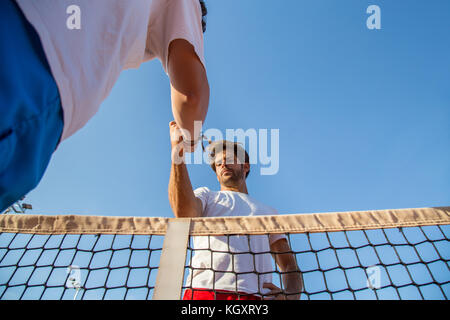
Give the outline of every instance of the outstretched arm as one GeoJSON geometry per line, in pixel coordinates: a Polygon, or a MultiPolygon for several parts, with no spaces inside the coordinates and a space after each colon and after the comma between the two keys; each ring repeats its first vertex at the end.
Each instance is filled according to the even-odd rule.
{"type": "Polygon", "coordinates": [[[267,283],[263,286],[271,290],[270,294],[274,296],[268,298],[270,299],[279,299],[298,300],[300,297],[300,293],[303,288],[303,283],[301,273],[297,265],[295,257],[286,239],[283,238],[278,240],[271,244],[270,248],[274,259],[282,273],[282,279],[284,287],[283,291],[272,283],[267,283]]]}
{"type": "Polygon", "coordinates": [[[184,151],[180,142],[182,138],[180,135],[179,129],[175,121],[169,123],[172,149],[172,162],[170,175],[168,192],[170,205],[174,213],[175,217],[199,217],[202,213],[202,204],[201,200],[195,197],[186,166],[184,162],[184,151]]]}
{"type": "Polygon", "coordinates": [[[197,55],[192,45],[187,41],[183,39],[176,39],[171,42],[169,46],[168,63],[168,73],[171,85],[171,90],[172,110],[175,122],[182,129],[186,130],[189,134],[186,140],[196,140],[199,136],[200,132],[194,132],[194,121],[200,121],[203,125],[208,109],[210,90],[205,69],[197,55]]]}

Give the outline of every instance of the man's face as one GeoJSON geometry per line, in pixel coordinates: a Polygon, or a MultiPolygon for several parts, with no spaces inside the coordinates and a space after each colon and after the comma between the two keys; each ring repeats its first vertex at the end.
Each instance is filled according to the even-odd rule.
{"type": "Polygon", "coordinates": [[[216,155],[215,160],[216,175],[221,185],[228,186],[235,186],[239,184],[241,180],[245,180],[246,170],[246,164],[239,164],[236,157],[233,152],[227,152],[225,151],[221,154],[216,155]]]}

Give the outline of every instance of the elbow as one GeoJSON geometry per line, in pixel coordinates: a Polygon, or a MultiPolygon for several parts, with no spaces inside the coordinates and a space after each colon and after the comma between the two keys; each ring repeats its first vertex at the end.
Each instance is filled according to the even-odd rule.
{"type": "Polygon", "coordinates": [[[209,103],[209,90],[208,93],[202,92],[198,94],[192,94],[187,97],[187,101],[186,105],[189,110],[189,112],[192,116],[193,120],[201,121],[203,123],[206,117],[208,109],[209,103]]]}
{"type": "Polygon", "coordinates": [[[193,140],[198,137],[194,136],[200,133],[196,128],[196,124],[197,126],[199,121],[202,127],[208,111],[209,99],[209,88],[207,84],[203,86],[195,86],[190,90],[186,90],[186,92],[181,92],[172,87],[172,93],[173,115],[179,127],[187,131],[190,135],[190,137],[186,137],[187,140],[193,140]]]}
{"type": "Polygon", "coordinates": [[[195,120],[200,120],[203,122],[206,116],[208,110],[210,95],[210,90],[209,85],[206,79],[203,83],[195,86],[195,90],[193,90],[185,95],[185,105],[189,110],[189,112],[195,120]]]}
{"type": "Polygon", "coordinates": [[[195,211],[195,210],[190,208],[190,206],[184,205],[182,205],[178,203],[172,199],[169,199],[170,205],[175,218],[190,218],[198,216],[195,211]]]}
{"type": "Polygon", "coordinates": [[[198,116],[201,112],[202,107],[200,102],[202,97],[201,98],[201,94],[197,93],[190,93],[186,95],[185,94],[185,99],[183,104],[183,108],[189,112],[189,114],[193,116],[194,118],[199,119],[200,117],[198,116]]]}
{"type": "Polygon", "coordinates": [[[183,215],[183,211],[180,207],[175,205],[171,203],[172,212],[173,212],[175,218],[180,218],[184,217],[183,215]]]}
{"type": "Polygon", "coordinates": [[[174,216],[176,218],[183,218],[182,214],[180,214],[182,213],[176,210],[173,210],[174,216]]]}
{"type": "Polygon", "coordinates": [[[196,212],[185,210],[173,210],[175,218],[192,218],[198,216],[194,213],[196,212]]]}

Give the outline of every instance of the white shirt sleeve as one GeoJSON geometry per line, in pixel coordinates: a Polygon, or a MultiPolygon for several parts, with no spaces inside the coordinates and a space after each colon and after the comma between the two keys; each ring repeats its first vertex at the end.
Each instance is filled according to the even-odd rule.
{"type": "Polygon", "coordinates": [[[194,195],[201,200],[202,204],[202,216],[205,216],[205,212],[207,205],[210,191],[209,188],[205,187],[201,187],[194,190],[194,195]]]}
{"type": "Polygon", "coordinates": [[[161,7],[157,15],[154,15],[154,20],[149,23],[149,34],[147,48],[160,60],[166,74],[168,74],[168,49],[171,42],[176,39],[183,39],[187,41],[193,46],[196,53],[205,68],[202,23],[202,19],[201,8],[198,0],[166,0],[166,5],[161,7]]]}
{"type": "MultiPolygon", "coordinates": [[[[281,239],[285,239],[288,240],[286,235],[284,234],[269,234],[269,244],[271,245],[277,241],[281,239]]],[[[273,208],[272,209],[273,212],[270,214],[274,215],[278,215],[279,214],[277,210],[273,208]]]]}

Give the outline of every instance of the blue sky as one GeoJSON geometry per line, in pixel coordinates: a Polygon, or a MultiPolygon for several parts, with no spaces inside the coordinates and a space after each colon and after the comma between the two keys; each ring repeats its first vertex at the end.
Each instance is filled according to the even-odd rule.
{"type": "MultiPolygon", "coordinates": [[[[283,214],[438,206],[449,205],[450,201],[450,59],[450,44],[448,40],[449,1],[316,1],[227,1],[208,1],[207,31],[205,35],[205,54],[211,91],[210,106],[204,128],[231,129],[279,129],[279,172],[274,175],[259,175],[259,164],[254,165],[247,181],[250,195],[276,208],[283,214]],[[366,27],[367,7],[376,3],[381,9],[381,30],[370,30],[366,27]]],[[[168,124],[171,120],[169,82],[158,60],[143,64],[139,69],[124,71],[98,113],[85,127],[63,143],[54,155],[40,185],[27,195],[26,201],[33,205],[35,214],[69,214],[127,216],[172,216],[167,194],[170,165],[170,150],[168,124]]],[[[193,187],[206,186],[218,191],[218,182],[207,164],[188,166],[193,187]]]]}
{"type": "MultiPolygon", "coordinates": [[[[257,129],[279,130],[279,172],[274,175],[260,175],[261,164],[253,165],[247,183],[250,195],[276,208],[282,214],[442,206],[450,205],[450,43],[448,39],[450,1],[366,1],[358,0],[336,1],[329,0],[311,1],[254,1],[229,0],[225,1],[207,1],[208,11],[205,54],[211,91],[210,106],[204,129],[215,128],[225,133],[226,129],[257,129]],[[373,3],[381,8],[381,30],[368,30],[366,8],[373,3]]],[[[172,216],[167,195],[170,166],[170,147],[168,123],[172,120],[168,79],[158,61],[151,61],[134,70],[126,70],[121,76],[96,116],[81,130],[60,145],[38,187],[28,194],[25,202],[33,204],[33,214],[68,214],[122,216],[172,216]]],[[[207,186],[213,190],[220,189],[215,176],[207,164],[188,166],[193,187],[207,186]]],[[[315,261],[301,258],[301,264],[315,261]]],[[[441,275],[447,275],[444,266],[441,275]]]]}
{"type": "MultiPolygon", "coordinates": [[[[448,243],[449,227],[428,226],[411,228],[378,230],[338,232],[327,233],[291,234],[290,241],[303,277],[305,292],[300,299],[446,299],[449,295],[448,243]],[[368,289],[369,281],[377,290],[368,289]],[[426,237],[434,241],[426,241],[426,237]]],[[[0,299],[95,299],[152,299],[164,236],[132,235],[40,235],[1,233],[0,238],[0,299]],[[69,275],[77,279],[82,289],[77,293],[69,279],[69,275]]],[[[185,280],[191,267],[190,261],[193,251],[189,249],[187,254],[185,280]]],[[[274,273],[271,281],[280,287],[280,273],[274,273]]]]}

